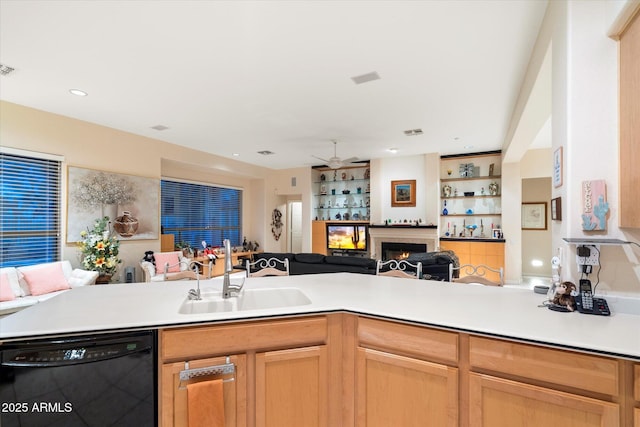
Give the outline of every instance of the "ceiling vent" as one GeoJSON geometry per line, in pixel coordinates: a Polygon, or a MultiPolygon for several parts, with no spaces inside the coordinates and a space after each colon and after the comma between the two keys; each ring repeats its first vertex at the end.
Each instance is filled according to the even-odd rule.
{"type": "Polygon", "coordinates": [[[409,130],[405,130],[404,133],[407,136],[411,136],[422,135],[423,133],[422,129],[413,129],[409,130]]]}
{"type": "Polygon", "coordinates": [[[163,131],[169,129],[169,127],[162,125],[154,125],[156,126],[152,126],[151,128],[158,131],[163,131]]]}
{"type": "Polygon", "coordinates": [[[5,76],[9,75],[9,74],[15,70],[15,69],[4,64],[0,64],[0,75],[5,76]]]}
{"type": "Polygon", "coordinates": [[[372,81],[381,79],[378,73],[374,71],[369,73],[353,77],[351,77],[352,81],[356,84],[361,84],[372,81]]]}
{"type": "Polygon", "coordinates": [[[267,150],[261,150],[263,151],[258,151],[258,154],[265,155],[265,156],[270,155],[276,154],[274,152],[267,150]]]}

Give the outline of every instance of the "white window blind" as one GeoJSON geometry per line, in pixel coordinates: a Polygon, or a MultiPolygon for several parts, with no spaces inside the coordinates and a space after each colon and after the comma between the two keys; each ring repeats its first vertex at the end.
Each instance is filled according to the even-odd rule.
{"type": "Polygon", "coordinates": [[[0,152],[0,267],[23,266],[60,260],[60,203],[61,181],[61,161],[20,155],[0,152]]]}
{"type": "Polygon", "coordinates": [[[212,246],[221,246],[224,239],[230,239],[232,245],[239,246],[242,241],[242,190],[200,184],[161,180],[161,217],[162,233],[167,234],[174,234],[176,244],[188,243],[195,248],[201,248],[202,240],[212,246]]]}

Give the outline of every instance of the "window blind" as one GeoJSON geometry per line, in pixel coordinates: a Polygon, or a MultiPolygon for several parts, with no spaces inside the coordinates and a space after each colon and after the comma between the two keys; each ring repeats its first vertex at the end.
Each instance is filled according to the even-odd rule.
{"type": "Polygon", "coordinates": [[[0,160],[0,267],[24,266],[60,260],[60,213],[61,161],[12,154],[1,152],[0,160]]]}
{"type": "Polygon", "coordinates": [[[195,248],[202,248],[202,240],[212,246],[221,246],[224,239],[230,239],[232,246],[241,246],[242,224],[242,190],[214,186],[202,184],[188,183],[166,180],[161,180],[161,225],[164,234],[174,234],[176,244],[186,243],[195,248]]]}

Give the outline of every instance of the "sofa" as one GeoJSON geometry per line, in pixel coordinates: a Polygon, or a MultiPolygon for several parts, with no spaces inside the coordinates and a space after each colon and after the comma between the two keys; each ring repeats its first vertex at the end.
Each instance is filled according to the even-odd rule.
{"type": "Polygon", "coordinates": [[[58,295],[71,289],[82,286],[93,285],[98,277],[98,272],[72,268],[70,261],[64,261],[46,263],[23,267],[6,267],[0,269],[0,316],[12,313],[58,295]]]}
{"type": "Polygon", "coordinates": [[[262,259],[276,258],[280,260],[289,259],[289,275],[347,272],[366,274],[376,274],[376,260],[368,258],[341,256],[332,256],[314,253],[278,253],[265,252],[253,254],[254,261],[262,259]]]}
{"type": "MultiPolygon", "coordinates": [[[[289,259],[289,275],[347,272],[376,275],[376,266],[377,260],[368,258],[343,256],[335,256],[312,253],[279,253],[266,252],[254,254],[253,260],[275,258],[282,260],[289,259]]],[[[429,280],[449,281],[449,263],[458,268],[459,264],[457,256],[451,251],[439,251],[437,252],[412,253],[406,260],[414,264],[418,262],[422,262],[422,278],[429,280]]]]}
{"type": "Polygon", "coordinates": [[[460,266],[459,260],[453,251],[450,251],[421,252],[412,253],[405,259],[409,262],[414,264],[418,262],[422,263],[422,278],[428,280],[449,281],[450,268],[450,264],[456,268],[460,266]]]}

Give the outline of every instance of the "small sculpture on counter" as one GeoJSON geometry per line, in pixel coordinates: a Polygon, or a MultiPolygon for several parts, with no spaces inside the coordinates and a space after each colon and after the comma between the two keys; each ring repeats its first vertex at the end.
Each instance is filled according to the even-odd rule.
{"type": "Polygon", "coordinates": [[[578,294],[576,285],[574,283],[567,281],[559,283],[556,287],[555,294],[552,303],[557,305],[564,306],[570,311],[574,311],[576,307],[575,298],[578,294]]]}

